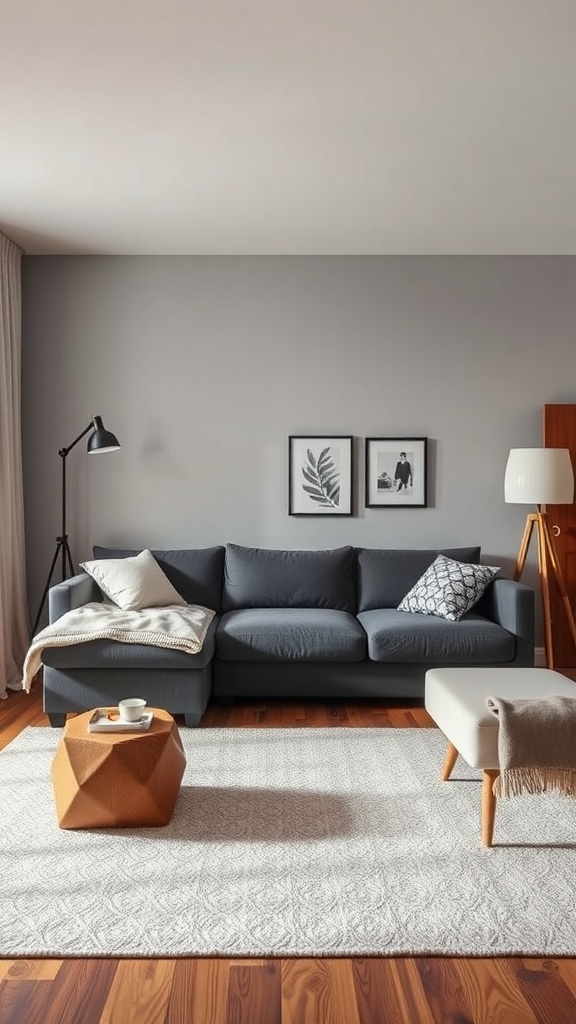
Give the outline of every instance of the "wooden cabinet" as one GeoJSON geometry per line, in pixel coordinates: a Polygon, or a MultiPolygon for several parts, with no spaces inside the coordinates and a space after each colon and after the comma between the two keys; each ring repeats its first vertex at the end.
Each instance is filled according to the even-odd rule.
{"type": "MultiPolygon", "coordinates": [[[[567,505],[547,505],[547,511],[549,524],[554,535],[556,550],[573,611],[576,611],[576,504],[567,505]]],[[[551,404],[544,406],[543,439],[543,446],[550,448],[569,448],[571,456],[572,464],[576,475],[576,404],[551,404]]],[[[551,580],[552,638],[555,668],[576,667],[576,648],[572,640],[563,606],[557,589],[551,580]]]]}

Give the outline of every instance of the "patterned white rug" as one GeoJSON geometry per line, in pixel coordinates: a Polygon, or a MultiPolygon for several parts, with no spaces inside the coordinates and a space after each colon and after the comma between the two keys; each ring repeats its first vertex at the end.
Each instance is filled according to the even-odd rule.
{"type": "Polygon", "coordinates": [[[49,770],[59,730],[29,728],[0,754],[0,956],[362,955],[425,954],[576,956],[576,801],[549,796],[522,798],[500,804],[497,812],[494,849],[483,849],[479,843],[480,776],[459,761],[451,783],[438,781],[445,741],[436,730],[348,729],[206,729],[181,731],[189,763],[173,821],[166,828],[63,831],[56,824],[49,770]]]}

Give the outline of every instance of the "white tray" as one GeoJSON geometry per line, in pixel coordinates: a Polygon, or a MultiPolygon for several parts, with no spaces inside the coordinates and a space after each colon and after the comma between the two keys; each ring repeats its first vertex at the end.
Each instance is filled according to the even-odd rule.
{"type": "Polygon", "coordinates": [[[138,722],[126,722],[119,718],[112,721],[108,716],[109,712],[115,709],[107,708],[98,708],[94,712],[89,721],[88,726],[88,732],[142,732],[147,730],[150,726],[153,716],[153,711],[146,711],[138,722]]]}

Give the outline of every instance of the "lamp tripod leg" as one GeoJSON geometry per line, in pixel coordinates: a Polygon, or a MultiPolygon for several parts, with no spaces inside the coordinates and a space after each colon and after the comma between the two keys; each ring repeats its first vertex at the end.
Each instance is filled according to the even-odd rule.
{"type": "Polygon", "coordinates": [[[40,620],[42,613],[50,587],[52,578],[57,561],[64,542],[61,537],[57,539],[57,544],[46,582],[32,630],[32,637],[36,634],[38,624],[40,620]]]}
{"type": "Polygon", "coordinates": [[[74,576],[75,574],[75,570],[72,558],[67,536],[66,536],[64,540],[64,547],[67,565],[69,571],[69,575],[74,576]]]}
{"type": "Polygon", "coordinates": [[[513,579],[517,581],[521,578],[524,568],[535,521],[537,520],[536,514],[529,514],[526,519],[524,531],[518,555],[513,579]]]}
{"type": "Polygon", "coordinates": [[[548,553],[565,613],[573,644],[576,649],[576,625],[567,588],[549,525],[546,517],[542,515],[542,524],[541,528],[548,553]]]}
{"type": "Polygon", "coordinates": [[[549,548],[547,542],[546,530],[543,516],[540,512],[537,517],[538,545],[538,561],[542,598],[545,640],[546,661],[548,668],[554,669],[554,658],[551,603],[550,598],[549,565],[549,548]]]}

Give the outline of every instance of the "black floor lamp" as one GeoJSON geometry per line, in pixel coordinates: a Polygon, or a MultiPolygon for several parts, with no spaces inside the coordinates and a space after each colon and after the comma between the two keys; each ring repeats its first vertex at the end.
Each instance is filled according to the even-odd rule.
{"type": "Polygon", "coordinates": [[[69,546],[66,528],[66,460],[69,453],[82,438],[91,431],[87,444],[87,450],[89,454],[110,452],[119,449],[120,445],[115,435],[104,428],[101,416],[94,415],[87,427],[68,446],[60,449],[58,453],[61,459],[61,533],[56,539],[56,547],[31,635],[35,635],[50,587],[52,578],[59,556],[61,560],[61,581],[65,580],[69,575],[74,575],[75,571],[69,546]]]}

